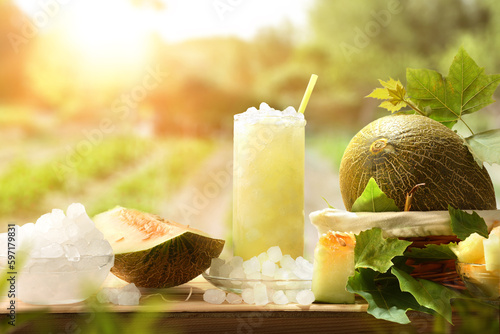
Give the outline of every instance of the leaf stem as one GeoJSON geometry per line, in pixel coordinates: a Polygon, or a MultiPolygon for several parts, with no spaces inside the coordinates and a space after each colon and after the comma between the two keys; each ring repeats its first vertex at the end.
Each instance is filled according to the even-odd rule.
{"type": "Polygon", "coordinates": [[[410,99],[405,99],[404,102],[411,108],[418,113],[423,116],[426,116],[424,112],[423,112],[419,109],[418,108],[418,107],[413,104],[410,99]]]}
{"type": "Polygon", "coordinates": [[[474,135],[475,133],[473,131],[468,125],[462,118],[463,117],[459,117],[460,121],[464,124],[471,133],[471,135],[474,135]]]}

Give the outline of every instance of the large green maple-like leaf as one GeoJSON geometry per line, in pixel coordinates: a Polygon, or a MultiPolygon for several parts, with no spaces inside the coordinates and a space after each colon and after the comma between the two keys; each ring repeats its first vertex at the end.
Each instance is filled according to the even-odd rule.
{"type": "Polygon", "coordinates": [[[400,211],[396,205],[393,199],[391,199],[381,190],[373,177],[369,179],[369,180],[363,192],[356,200],[353,204],[351,210],[353,212],[379,212],[396,211],[400,211]]]}
{"type": "Polygon", "coordinates": [[[486,224],[484,219],[481,217],[474,211],[470,214],[460,209],[456,209],[451,206],[448,206],[448,210],[450,215],[452,231],[460,240],[464,240],[473,233],[477,233],[483,237],[488,238],[488,228],[486,224]]]}
{"type": "Polygon", "coordinates": [[[407,273],[397,268],[393,267],[390,272],[398,278],[401,290],[405,292],[411,293],[418,303],[420,305],[434,311],[444,317],[448,322],[452,323],[452,310],[450,302],[451,298],[459,298],[460,294],[455,291],[437,283],[428,280],[420,279],[416,279],[407,273]]]}
{"type": "Polygon", "coordinates": [[[421,109],[426,111],[427,115],[451,128],[458,120],[461,120],[464,115],[472,113],[494,102],[492,96],[497,87],[500,82],[500,74],[490,75],[486,75],[483,68],[479,67],[475,62],[461,46],[450,67],[448,75],[446,78],[436,71],[425,69],[412,69],[408,68],[406,73],[407,81],[406,89],[410,99],[418,104],[421,109]]]}
{"type": "Polygon", "coordinates": [[[496,129],[474,134],[475,135],[465,138],[465,141],[476,161],[482,167],[484,162],[500,164],[500,129],[496,129]]]}
{"type": "Polygon", "coordinates": [[[397,280],[382,276],[380,273],[368,268],[358,268],[354,275],[349,278],[346,288],[347,291],[358,294],[364,298],[368,304],[368,308],[367,312],[376,318],[407,325],[410,321],[406,314],[407,310],[415,310],[433,314],[435,311],[425,308],[419,304],[411,293],[401,291],[397,280]],[[385,284],[376,284],[382,280],[385,284]]]}
{"type": "Polygon", "coordinates": [[[356,246],[354,250],[355,262],[355,268],[369,268],[384,273],[393,265],[392,259],[398,256],[402,256],[405,250],[411,243],[410,241],[400,240],[396,238],[383,238],[382,233],[382,229],[378,228],[372,228],[372,229],[360,232],[356,237],[356,246]]]}
{"type": "Polygon", "coordinates": [[[421,262],[428,261],[454,260],[457,258],[456,254],[451,250],[450,246],[456,246],[456,243],[450,242],[452,243],[436,245],[438,244],[428,244],[423,248],[417,248],[415,247],[408,250],[404,253],[405,256],[421,262]]]}

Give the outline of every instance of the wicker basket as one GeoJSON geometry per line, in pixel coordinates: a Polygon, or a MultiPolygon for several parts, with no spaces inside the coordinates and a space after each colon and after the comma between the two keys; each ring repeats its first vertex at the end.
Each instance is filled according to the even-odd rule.
{"type": "MultiPolygon", "coordinates": [[[[409,258],[406,263],[406,264],[415,268],[411,275],[416,278],[427,279],[458,290],[465,290],[466,288],[456,269],[455,260],[429,261],[422,262],[409,258]]],[[[428,236],[424,237],[402,238],[404,240],[410,241],[413,243],[407,249],[416,248],[423,248],[427,245],[432,244],[446,244],[452,242],[459,242],[460,240],[454,235],[443,235],[439,236],[428,236]]]]}

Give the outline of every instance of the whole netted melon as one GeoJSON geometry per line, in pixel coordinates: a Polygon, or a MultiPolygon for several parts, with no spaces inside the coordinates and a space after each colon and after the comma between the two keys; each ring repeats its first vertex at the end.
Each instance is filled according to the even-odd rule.
{"type": "Polygon", "coordinates": [[[340,189],[346,209],[350,211],[354,202],[362,193],[369,179],[373,177],[381,189],[388,197],[393,199],[398,207],[403,211],[406,200],[406,196],[416,184],[426,183],[414,192],[411,209],[417,211],[448,210],[448,205],[465,210],[483,210],[496,209],[496,199],[491,179],[486,169],[479,166],[459,135],[442,124],[427,117],[418,115],[398,115],[379,118],[366,126],[354,136],[344,152],[340,167],[340,189]]]}

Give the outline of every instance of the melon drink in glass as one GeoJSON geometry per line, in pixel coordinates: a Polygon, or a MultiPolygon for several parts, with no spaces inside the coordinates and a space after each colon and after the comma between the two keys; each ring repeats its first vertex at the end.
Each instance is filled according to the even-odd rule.
{"type": "Polygon", "coordinates": [[[233,241],[234,255],[248,259],[268,250],[270,247],[278,245],[284,254],[288,254],[295,258],[303,255],[304,238],[304,132],[306,123],[303,113],[296,112],[293,107],[288,107],[282,112],[271,108],[263,102],[259,110],[250,107],[246,112],[234,116],[233,217],[233,241]]]}

